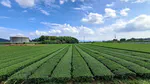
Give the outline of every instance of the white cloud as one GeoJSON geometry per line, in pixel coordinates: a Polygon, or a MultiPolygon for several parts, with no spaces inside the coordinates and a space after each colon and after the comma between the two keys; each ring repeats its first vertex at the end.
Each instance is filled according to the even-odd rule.
{"type": "Polygon", "coordinates": [[[48,35],[48,32],[44,31],[40,31],[36,30],[35,32],[31,32],[30,35],[35,36],[37,36],[48,35]]]}
{"type": "Polygon", "coordinates": [[[79,28],[81,35],[83,33],[85,35],[93,35],[95,33],[92,29],[82,26],[79,27],[79,28]]]}
{"type": "MultiPolygon", "coordinates": [[[[87,17],[82,18],[82,20],[81,21],[86,23],[93,24],[100,24],[104,23],[105,19],[110,18],[116,18],[117,17],[116,10],[114,10],[110,8],[105,8],[105,15],[100,14],[96,13],[92,13],[92,12],[87,15],[85,16],[87,17]]],[[[81,10],[81,8],[76,9],[78,8],[75,9],[77,10],[81,10]]],[[[126,10],[128,9],[124,10],[126,12],[129,10],[126,10]]]]}
{"type": "Polygon", "coordinates": [[[99,32],[103,33],[112,32],[128,32],[141,31],[145,31],[150,30],[150,16],[148,15],[140,15],[136,17],[135,18],[128,21],[121,20],[115,21],[117,22],[111,25],[100,28],[99,27],[99,32]]]}
{"type": "Polygon", "coordinates": [[[55,4],[55,0],[43,0],[43,1],[45,5],[49,5],[49,6],[53,4],[54,2],[55,4]]]}
{"type": "Polygon", "coordinates": [[[150,2],[150,0],[119,0],[122,2],[126,2],[137,3],[141,3],[150,2]]]}
{"type": "Polygon", "coordinates": [[[51,34],[59,34],[63,32],[61,30],[53,29],[48,32],[51,34]]]}
{"type": "Polygon", "coordinates": [[[70,1],[75,2],[77,0],[72,0],[70,1]]]}
{"type": "Polygon", "coordinates": [[[28,19],[30,22],[33,22],[37,19],[33,17],[28,19]]]}
{"type": "Polygon", "coordinates": [[[4,16],[0,16],[0,19],[7,19],[11,17],[4,16]]]}
{"type": "Polygon", "coordinates": [[[25,11],[21,11],[24,13],[29,12],[27,10],[23,10],[25,11]]]}
{"type": "Polygon", "coordinates": [[[115,3],[113,2],[110,4],[106,4],[107,7],[113,7],[115,3]]]}
{"type": "Polygon", "coordinates": [[[54,8],[60,8],[60,7],[57,3],[56,5],[56,0],[35,0],[35,5],[38,5],[36,7],[40,5],[45,6],[49,8],[49,7],[54,8]]]}
{"type": "Polygon", "coordinates": [[[124,8],[126,9],[122,9],[120,12],[120,15],[124,16],[128,16],[128,11],[130,11],[130,9],[128,8],[124,8]]]}
{"type": "Polygon", "coordinates": [[[112,24],[111,25],[102,27],[97,30],[102,34],[105,34],[109,32],[115,32],[119,30],[119,31],[124,28],[125,28],[126,24],[126,22],[122,20],[117,20],[116,23],[112,24]]]}
{"type": "Polygon", "coordinates": [[[3,27],[0,27],[0,38],[10,39],[9,38],[10,36],[19,34],[20,33],[22,32],[16,29],[3,27]]]}
{"type": "Polygon", "coordinates": [[[82,15],[85,15],[90,14],[88,13],[94,10],[92,6],[93,5],[85,4],[84,5],[80,5],[79,7],[72,8],[75,9],[73,10],[80,11],[82,15]]]}
{"type": "Polygon", "coordinates": [[[15,0],[20,6],[24,8],[33,7],[35,6],[35,0],[15,0]]]}
{"type": "Polygon", "coordinates": [[[2,5],[7,7],[10,8],[11,8],[11,2],[8,0],[2,0],[1,3],[2,5]]]}
{"type": "Polygon", "coordinates": [[[50,15],[48,12],[42,9],[39,9],[41,13],[42,13],[48,16],[50,15]]]}
{"type": "Polygon", "coordinates": [[[76,27],[73,27],[68,24],[64,24],[64,25],[59,25],[58,28],[60,26],[61,30],[65,33],[74,34],[78,34],[79,32],[76,27]]]}
{"type": "Polygon", "coordinates": [[[150,15],[141,15],[127,22],[126,27],[123,29],[126,31],[143,31],[150,30],[150,15]]]}
{"type": "Polygon", "coordinates": [[[127,21],[125,20],[117,20],[116,23],[112,24],[111,25],[102,27],[97,29],[96,32],[96,36],[98,36],[101,37],[96,39],[103,40],[110,40],[114,39],[114,34],[117,34],[117,39],[124,38],[149,38],[150,34],[150,15],[140,15],[132,19],[127,21]]]}
{"type": "Polygon", "coordinates": [[[102,15],[97,13],[89,13],[84,19],[83,17],[81,21],[86,23],[95,24],[101,24],[105,21],[102,20],[104,19],[102,15]]]}
{"type": "Polygon", "coordinates": [[[130,0],[119,0],[122,2],[128,2],[130,0]]]}
{"type": "Polygon", "coordinates": [[[12,34],[9,36],[21,37],[25,37],[25,35],[21,33],[15,33],[17,34],[12,34]]]}
{"type": "Polygon", "coordinates": [[[76,26],[72,26],[69,24],[62,24],[52,23],[46,22],[42,22],[40,23],[44,25],[49,28],[50,28],[47,32],[46,30],[44,31],[40,31],[36,30],[35,32],[30,33],[30,35],[38,36],[45,35],[49,35],[54,36],[52,35],[59,36],[71,36],[79,38],[79,39],[84,36],[89,36],[94,35],[95,32],[91,29],[83,26],[78,26],[80,27],[76,26]]]}
{"type": "MultiPolygon", "coordinates": [[[[64,3],[69,1],[73,2],[73,3],[77,1],[77,0],[60,0],[59,1],[60,4],[64,4],[64,3]]],[[[84,2],[84,0],[78,0],[79,1],[84,2]]]]}
{"type": "Polygon", "coordinates": [[[61,5],[62,4],[63,4],[67,1],[65,0],[61,0],[59,1],[61,5]]]}
{"type": "Polygon", "coordinates": [[[61,24],[54,23],[46,22],[42,22],[40,23],[50,28],[52,27],[53,28],[61,27],[61,24]]]}
{"type": "MultiPolygon", "coordinates": [[[[21,7],[26,8],[30,8],[36,6],[38,3],[38,5],[42,5],[52,7],[57,8],[61,7],[57,4],[55,3],[57,3],[56,0],[15,0],[21,7]]],[[[60,4],[63,4],[69,1],[74,2],[76,2],[76,0],[58,0],[60,4]]],[[[83,2],[85,1],[83,0],[78,0],[83,2]]]]}
{"type": "Polygon", "coordinates": [[[113,18],[117,17],[116,12],[116,11],[110,8],[105,8],[105,14],[106,12],[105,17],[109,17],[113,18]]]}
{"type": "Polygon", "coordinates": [[[72,26],[68,24],[58,24],[54,23],[42,22],[40,23],[42,24],[51,29],[43,31],[33,32],[34,34],[37,33],[36,35],[43,35],[41,34],[47,35],[51,35],[68,36],[72,36],[78,38],[79,40],[83,40],[85,35],[85,39],[88,40],[93,40],[97,41],[102,40],[112,40],[114,38],[114,34],[117,34],[117,38],[127,38],[138,37],[136,38],[148,37],[150,34],[150,15],[140,15],[132,19],[128,20],[121,20],[123,19],[118,20],[113,24],[106,26],[94,29],[94,30],[90,28],[83,26],[72,26]],[[40,34],[38,33],[41,32],[40,34]]]}
{"type": "Polygon", "coordinates": [[[148,0],[136,0],[131,3],[144,3],[150,1],[148,0]]]}
{"type": "Polygon", "coordinates": [[[53,28],[53,29],[62,31],[62,33],[63,33],[66,34],[64,33],[69,34],[78,34],[79,32],[76,27],[70,26],[70,24],[61,24],[51,23],[45,22],[41,22],[41,24],[43,24],[48,27],[53,28]]]}
{"type": "Polygon", "coordinates": [[[90,6],[82,5],[79,7],[73,8],[76,10],[84,10],[82,11],[87,10],[94,9],[90,6]]]}
{"type": "Polygon", "coordinates": [[[79,1],[84,2],[86,0],[81,0],[79,1]]]}

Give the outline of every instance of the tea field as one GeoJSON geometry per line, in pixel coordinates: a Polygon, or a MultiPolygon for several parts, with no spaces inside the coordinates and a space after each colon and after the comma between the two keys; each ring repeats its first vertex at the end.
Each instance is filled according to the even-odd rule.
{"type": "Polygon", "coordinates": [[[130,46],[125,46],[125,48],[115,47],[106,45],[98,44],[50,44],[52,45],[30,46],[0,46],[0,83],[5,84],[42,84],[61,83],[76,84],[81,83],[104,84],[149,84],[150,82],[150,55],[148,49],[145,48],[145,50],[136,46],[131,46],[137,48],[130,48],[130,46]]]}

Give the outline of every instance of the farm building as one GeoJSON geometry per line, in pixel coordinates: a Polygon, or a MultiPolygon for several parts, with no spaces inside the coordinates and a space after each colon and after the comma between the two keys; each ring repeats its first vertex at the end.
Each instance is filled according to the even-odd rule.
{"type": "Polygon", "coordinates": [[[10,42],[13,43],[25,43],[29,42],[29,38],[28,37],[20,36],[13,36],[15,37],[10,37],[10,42]]]}

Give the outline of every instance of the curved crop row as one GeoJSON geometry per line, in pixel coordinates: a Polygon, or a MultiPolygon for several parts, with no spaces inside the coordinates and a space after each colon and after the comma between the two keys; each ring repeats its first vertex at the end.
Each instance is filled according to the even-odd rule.
{"type": "Polygon", "coordinates": [[[104,79],[109,80],[107,79],[112,79],[114,75],[107,67],[97,60],[88,54],[86,53],[78,47],[76,47],[79,52],[83,57],[87,63],[89,67],[90,67],[95,79],[104,79]]]}
{"type": "MultiPolygon", "coordinates": [[[[116,51],[121,53],[131,55],[136,57],[140,57],[148,59],[150,59],[150,54],[146,53],[139,52],[137,51],[138,52],[134,51],[126,50],[124,48],[124,50],[116,48],[106,47],[102,47],[104,49],[105,48],[110,50],[116,52],[116,51]]],[[[101,48],[101,46],[96,46],[100,48],[101,48]]]]}
{"type": "Polygon", "coordinates": [[[11,83],[11,82],[16,81],[20,82],[28,79],[30,75],[32,75],[34,72],[35,71],[41,66],[45,63],[47,62],[47,60],[51,59],[59,53],[60,53],[66,49],[63,49],[65,48],[61,49],[53,53],[45,58],[41,59],[41,60],[36,62],[29,66],[21,70],[14,74],[10,77],[9,78],[7,81],[11,83]]]}
{"type": "MultiPolygon", "coordinates": [[[[121,50],[109,48],[97,46],[87,45],[85,46],[90,46],[92,49],[92,47],[97,49],[100,50],[107,51],[118,54],[118,55],[123,56],[127,56],[131,58],[143,61],[150,62],[150,58],[149,60],[150,57],[150,54],[142,53],[139,54],[141,55],[136,55],[134,51],[134,53],[135,54],[131,54],[133,51],[132,52],[130,51],[121,50]],[[146,55],[145,56],[145,54],[146,54],[146,55]]],[[[135,52],[138,53],[140,52],[135,52]]]]}
{"type": "Polygon", "coordinates": [[[40,52],[34,55],[36,56],[36,57],[29,59],[19,63],[15,64],[12,65],[4,68],[0,69],[0,80],[5,80],[6,79],[13,74],[22,69],[25,67],[26,67],[42,59],[46,57],[50,54],[54,52],[64,46],[59,47],[61,46],[58,46],[54,48],[49,51],[50,50],[46,50],[44,54],[38,55],[40,52]]]}
{"type": "Polygon", "coordinates": [[[94,47],[93,47],[91,48],[95,50],[97,50],[103,53],[106,53],[115,57],[116,57],[129,61],[137,64],[146,68],[150,69],[150,62],[146,62],[149,61],[143,58],[137,57],[130,55],[123,54],[118,52],[114,52],[108,49],[102,48],[96,48],[96,46],[95,49],[94,48],[94,47]],[[133,59],[134,59],[134,60],[133,61],[133,59]]]}
{"type": "Polygon", "coordinates": [[[31,59],[38,56],[37,55],[41,56],[39,55],[45,55],[43,54],[47,53],[47,51],[45,52],[36,52],[31,54],[23,55],[19,58],[17,59],[11,60],[7,62],[3,63],[0,64],[0,69],[11,66],[17,64],[18,64],[27,60],[31,59]]]}
{"type": "MultiPolygon", "coordinates": [[[[118,63],[127,68],[134,72],[139,76],[144,77],[150,77],[150,70],[148,70],[148,69],[137,64],[129,61],[124,60],[123,58],[121,59],[117,57],[116,57],[113,55],[108,55],[108,51],[107,54],[105,51],[105,53],[102,51],[98,49],[94,49],[94,48],[92,49],[96,52],[97,50],[97,54],[98,54],[105,57],[106,58],[116,62],[117,63],[118,63]],[[98,51],[99,51],[99,52],[98,53],[98,51]]],[[[88,48],[90,48],[89,46],[88,48]]],[[[133,58],[132,60],[134,60],[133,58]]]]}
{"type": "Polygon", "coordinates": [[[0,46],[0,54],[1,52],[0,57],[2,58],[6,58],[7,56],[11,56],[13,54],[20,54],[24,52],[32,50],[34,47],[30,46],[32,47],[26,46],[20,46],[22,47],[18,46],[0,46]],[[8,54],[8,52],[9,52],[9,53],[8,54]]]}
{"type": "MultiPolygon", "coordinates": [[[[4,63],[5,63],[19,59],[25,58],[26,57],[30,57],[30,58],[35,55],[36,55],[36,52],[38,54],[48,52],[44,50],[50,50],[51,48],[49,47],[53,47],[56,45],[51,45],[49,46],[41,46],[39,47],[35,46],[37,47],[29,46],[26,48],[26,47],[22,49],[20,49],[20,46],[19,48],[20,50],[16,51],[18,50],[14,51],[8,51],[6,50],[8,54],[0,55],[1,56],[2,56],[0,60],[2,65],[4,63]]],[[[58,45],[57,47],[59,47],[58,45]]]]}
{"type": "Polygon", "coordinates": [[[115,77],[124,77],[135,76],[135,73],[131,71],[125,67],[115,62],[104,57],[103,55],[99,54],[99,52],[94,51],[81,46],[79,46],[79,47],[92,56],[101,62],[111,70],[115,75],[115,77]]]}
{"type": "MultiPolygon", "coordinates": [[[[26,49],[22,49],[22,50],[26,51],[21,53],[23,54],[18,53],[14,54],[11,52],[7,51],[10,53],[11,53],[11,55],[3,56],[6,58],[1,59],[3,58],[0,59],[1,63],[0,66],[4,63],[5,63],[19,59],[32,56],[33,55],[36,53],[40,53],[38,51],[44,48],[31,48],[33,49],[29,49],[29,51],[24,50],[26,49]],[[33,52],[34,52],[34,53],[33,54],[33,52]]],[[[18,52],[18,51],[17,50],[17,52],[18,52]]]]}
{"type": "Polygon", "coordinates": [[[56,67],[59,63],[60,61],[64,56],[67,52],[69,47],[66,48],[53,56],[52,58],[48,60],[34,72],[29,78],[29,80],[34,81],[32,82],[37,82],[37,80],[40,82],[46,81],[50,81],[52,76],[52,74],[56,67]]]}

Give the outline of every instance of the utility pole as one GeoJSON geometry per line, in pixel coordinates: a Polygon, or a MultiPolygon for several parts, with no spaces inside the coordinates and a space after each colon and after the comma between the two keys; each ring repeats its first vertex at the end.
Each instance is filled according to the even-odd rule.
{"type": "Polygon", "coordinates": [[[115,33],[114,38],[116,39],[117,38],[115,33]]]}
{"type": "Polygon", "coordinates": [[[85,42],[85,36],[83,38],[84,40],[84,44],[85,42]]]}
{"type": "Polygon", "coordinates": [[[85,35],[84,34],[85,34],[84,30],[85,31],[83,27],[83,42],[85,43],[85,35]]]}

